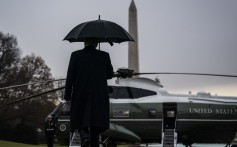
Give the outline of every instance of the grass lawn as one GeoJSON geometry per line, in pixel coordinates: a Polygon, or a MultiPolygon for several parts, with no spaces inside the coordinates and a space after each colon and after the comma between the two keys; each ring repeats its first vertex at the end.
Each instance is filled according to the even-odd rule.
{"type": "MultiPolygon", "coordinates": [[[[47,145],[34,145],[19,143],[5,141],[0,140],[0,147],[47,147],[47,145]]],[[[67,146],[54,145],[54,147],[65,147],[67,146]]],[[[122,146],[117,146],[120,147],[126,147],[128,146],[124,146],[120,145],[122,146]]]]}
{"type": "MultiPolygon", "coordinates": [[[[19,143],[5,141],[0,140],[0,147],[47,147],[47,145],[34,145],[19,143]]],[[[67,147],[65,146],[55,145],[55,147],[67,147]]]]}

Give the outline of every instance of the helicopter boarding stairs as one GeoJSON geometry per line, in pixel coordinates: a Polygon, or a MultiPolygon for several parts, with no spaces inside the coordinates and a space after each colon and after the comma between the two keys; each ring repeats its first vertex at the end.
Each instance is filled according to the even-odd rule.
{"type": "MultiPolygon", "coordinates": [[[[78,131],[74,131],[76,132],[70,134],[70,140],[69,147],[81,147],[81,140],[80,135],[78,131]]],[[[101,147],[102,147],[101,143],[100,146],[101,147]]]]}
{"type": "Polygon", "coordinates": [[[80,136],[78,132],[79,131],[75,131],[75,132],[70,134],[70,140],[69,147],[81,147],[81,141],[80,136]]]}
{"type": "Polygon", "coordinates": [[[176,147],[177,141],[177,134],[174,129],[165,129],[162,135],[162,147],[176,147]]]}
{"type": "Polygon", "coordinates": [[[169,104],[164,104],[163,107],[163,123],[162,130],[163,128],[162,135],[162,147],[177,147],[177,141],[176,124],[176,120],[177,104],[172,104],[173,103],[169,104]]]}

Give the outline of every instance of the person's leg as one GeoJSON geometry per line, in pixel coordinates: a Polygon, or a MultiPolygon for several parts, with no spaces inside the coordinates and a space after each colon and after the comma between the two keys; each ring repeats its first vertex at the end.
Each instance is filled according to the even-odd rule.
{"type": "Polygon", "coordinates": [[[79,130],[81,141],[81,146],[84,147],[88,147],[89,145],[89,132],[88,128],[84,128],[80,130],[79,130]]]}
{"type": "Polygon", "coordinates": [[[91,127],[90,130],[90,136],[91,146],[89,147],[99,147],[99,136],[100,132],[101,132],[99,128],[91,127]]]}
{"type": "Polygon", "coordinates": [[[54,139],[55,132],[50,130],[51,131],[47,131],[46,129],[45,133],[46,131],[46,139],[48,147],[53,147],[54,139]]]}

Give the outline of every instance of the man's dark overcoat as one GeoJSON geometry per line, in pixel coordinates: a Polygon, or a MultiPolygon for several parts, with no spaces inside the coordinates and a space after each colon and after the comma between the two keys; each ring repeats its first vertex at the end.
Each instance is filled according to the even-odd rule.
{"type": "Polygon", "coordinates": [[[106,130],[109,126],[109,99],[107,83],[107,79],[111,79],[113,76],[113,69],[110,58],[108,53],[96,49],[92,46],[88,46],[83,49],[73,52],[70,59],[67,75],[65,91],[65,95],[64,97],[67,101],[71,101],[70,124],[72,130],[77,129],[81,129],[87,127],[98,127],[106,130]]]}

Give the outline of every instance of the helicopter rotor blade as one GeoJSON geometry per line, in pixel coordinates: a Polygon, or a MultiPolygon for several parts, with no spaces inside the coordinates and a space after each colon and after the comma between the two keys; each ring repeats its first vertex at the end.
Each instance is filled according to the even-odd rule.
{"type": "Polygon", "coordinates": [[[167,74],[172,75],[170,74],[177,75],[195,75],[206,76],[210,76],[225,77],[230,77],[237,78],[237,75],[232,75],[218,74],[212,74],[198,73],[179,73],[165,72],[160,72],[156,73],[133,73],[133,75],[143,75],[148,74],[146,75],[151,74],[158,74],[162,75],[160,74],[166,75],[164,74],[169,75],[167,74]]]}
{"type": "Polygon", "coordinates": [[[64,86],[57,88],[53,89],[43,92],[33,95],[23,98],[16,100],[15,101],[4,104],[1,105],[4,105],[0,107],[0,108],[4,108],[6,106],[10,105],[23,101],[31,99],[45,94],[60,90],[65,88],[65,86],[64,86]]]}
{"type": "Polygon", "coordinates": [[[49,83],[57,81],[62,81],[66,79],[55,79],[53,80],[42,81],[36,82],[28,83],[17,85],[5,87],[1,87],[0,90],[3,90],[8,89],[21,87],[31,85],[39,85],[47,83],[49,83]]]}

